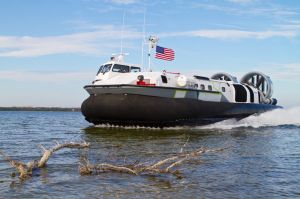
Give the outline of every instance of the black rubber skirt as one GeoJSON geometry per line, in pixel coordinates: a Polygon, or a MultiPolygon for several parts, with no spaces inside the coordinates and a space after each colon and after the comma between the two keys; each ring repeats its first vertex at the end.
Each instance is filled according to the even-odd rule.
{"type": "Polygon", "coordinates": [[[268,111],[280,107],[278,106],[262,104],[242,103],[210,102],[184,98],[167,98],[138,95],[126,94],[103,94],[99,95],[91,95],[82,103],[81,110],[87,121],[96,124],[105,124],[127,126],[138,126],[161,127],[181,125],[202,125],[211,123],[230,118],[242,118],[257,113],[268,111]]]}

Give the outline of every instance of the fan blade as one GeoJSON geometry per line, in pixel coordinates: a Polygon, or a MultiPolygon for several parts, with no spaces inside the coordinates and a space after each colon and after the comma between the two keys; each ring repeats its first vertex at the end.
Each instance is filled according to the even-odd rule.
{"type": "Polygon", "coordinates": [[[254,76],[252,76],[251,79],[252,84],[253,86],[255,81],[254,80],[254,76]]]}
{"type": "Polygon", "coordinates": [[[261,77],[257,79],[256,88],[259,88],[260,86],[264,81],[264,77],[261,76],[261,77]]]}

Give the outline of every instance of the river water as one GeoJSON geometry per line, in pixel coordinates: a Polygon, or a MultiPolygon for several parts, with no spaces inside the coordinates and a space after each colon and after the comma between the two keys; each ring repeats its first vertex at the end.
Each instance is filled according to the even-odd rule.
{"type": "Polygon", "coordinates": [[[253,116],[240,121],[229,120],[203,127],[177,127],[165,129],[131,128],[112,128],[105,126],[95,127],[86,122],[80,112],[0,112],[0,149],[14,159],[26,162],[40,157],[41,153],[40,144],[47,148],[53,146],[55,141],[63,142],[83,140],[92,144],[89,150],[63,149],[51,157],[46,168],[34,172],[34,176],[25,181],[21,181],[16,177],[12,177],[11,173],[16,171],[0,156],[0,198],[300,198],[300,108],[295,107],[287,110],[278,110],[258,116],[253,116]],[[136,176],[120,173],[105,173],[89,176],[80,176],[78,169],[80,154],[88,154],[91,163],[112,163],[116,164],[131,163],[137,161],[150,163],[179,153],[182,148],[187,152],[201,147],[212,148],[230,147],[223,151],[203,154],[198,161],[187,162],[177,168],[182,172],[183,178],[165,174],[136,176]]]}

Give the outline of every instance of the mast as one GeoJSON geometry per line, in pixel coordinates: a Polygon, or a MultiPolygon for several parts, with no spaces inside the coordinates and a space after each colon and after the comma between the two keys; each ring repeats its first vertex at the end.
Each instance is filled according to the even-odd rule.
{"type": "Polygon", "coordinates": [[[123,39],[124,29],[125,15],[125,9],[123,12],[123,19],[121,33],[121,54],[123,54],[123,39]]]}
{"type": "Polygon", "coordinates": [[[145,68],[144,67],[144,50],[145,40],[145,36],[146,26],[145,28],[146,24],[145,25],[146,21],[146,10],[144,7],[144,14],[143,27],[142,40],[142,44],[141,48],[142,46],[141,53],[141,67],[145,68]]]}

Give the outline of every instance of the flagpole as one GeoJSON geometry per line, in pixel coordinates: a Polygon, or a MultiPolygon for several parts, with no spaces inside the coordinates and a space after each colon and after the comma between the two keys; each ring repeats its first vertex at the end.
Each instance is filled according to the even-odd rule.
{"type": "Polygon", "coordinates": [[[148,55],[148,72],[151,72],[151,49],[155,47],[156,47],[157,43],[159,39],[158,37],[154,36],[150,36],[149,39],[148,55]]]}
{"type": "Polygon", "coordinates": [[[150,72],[151,68],[151,43],[149,40],[148,54],[148,72],[150,72]]]}

